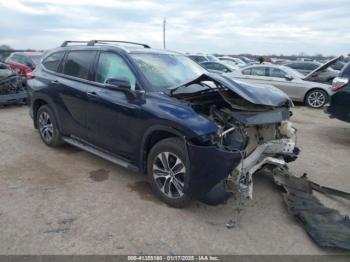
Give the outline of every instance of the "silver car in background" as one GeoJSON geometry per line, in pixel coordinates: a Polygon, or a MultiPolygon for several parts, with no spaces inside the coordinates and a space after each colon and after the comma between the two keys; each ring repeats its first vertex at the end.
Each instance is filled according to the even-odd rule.
{"type": "Polygon", "coordinates": [[[288,67],[270,64],[261,64],[259,65],[254,65],[242,68],[233,72],[226,74],[229,77],[246,82],[251,83],[267,85],[271,85],[276,87],[288,94],[293,101],[305,102],[309,106],[315,108],[321,108],[326,104],[329,98],[334,93],[331,89],[331,85],[311,81],[307,81],[309,76],[305,76],[295,70],[288,67]]]}

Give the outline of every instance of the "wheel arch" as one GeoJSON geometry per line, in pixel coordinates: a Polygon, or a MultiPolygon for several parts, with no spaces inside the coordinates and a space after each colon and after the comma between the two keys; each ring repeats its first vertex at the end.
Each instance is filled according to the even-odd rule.
{"type": "Polygon", "coordinates": [[[147,158],[150,151],[153,146],[158,142],[164,139],[172,137],[176,137],[181,138],[185,140],[185,135],[183,134],[179,131],[178,130],[168,126],[155,125],[157,126],[152,126],[151,128],[146,131],[142,139],[141,143],[140,162],[139,160],[140,171],[144,174],[148,173],[147,172],[147,158]]]}
{"type": "Polygon", "coordinates": [[[34,101],[32,106],[33,114],[34,127],[37,129],[38,128],[36,118],[37,120],[37,113],[40,107],[42,107],[44,105],[48,105],[48,102],[46,100],[39,98],[34,101]]]}
{"type": "Polygon", "coordinates": [[[304,100],[303,98],[304,103],[306,103],[306,99],[309,93],[316,90],[320,90],[326,93],[327,95],[327,99],[329,99],[329,95],[330,96],[328,92],[328,91],[321,87],[313,87],[308,90],[307,91],[304,96],[304,100]]]}
{"type": "Polygon", "coordinates": [[[51,100],[46,99],[43,97],[39,97],[35,99],[32,104],[33,117],[34,127],[38,129],[36,121],[37,117],[37,113],[40,107],[41,107],[44,105],[48,105],[51,109],[57,122],[58,128],[60,131],[61,123],[55,108],[50,101],[51,100]]]}

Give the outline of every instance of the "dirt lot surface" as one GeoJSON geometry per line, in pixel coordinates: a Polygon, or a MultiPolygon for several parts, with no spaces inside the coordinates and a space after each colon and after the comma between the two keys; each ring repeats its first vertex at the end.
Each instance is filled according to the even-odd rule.
{"type": "MultiPolygon", "coordinates": [[[[45,146],[34,129],[26,107],[13,107],[0,108],[0,254],[174,254],[327,254],[314,244],[293,217],[288,215],[279,190],[269,179],[262,177],[255,177],[255,192],[254,199],[246,203],[239,217],[236,212],[237,202],[233,198],[225,205],[211,207],[195,202],[189,208],[180,210],[168,207],[154,197],[144,177],[124,169],[90,154],[70,146],[54,149],[45,146]],[[228,229],[225,225],[230,218],[238,219],[236,228],[228,229]]],[[[298,144],[302,151],[299,159],[291,165],[291,171],[296,174],[308,173],[310,179],[322,184],[350,191],[350,125],[327,117],[322,111],[299,106],[293,110],[294,114],[292,119],[298,129],[298,144]]],[[[330,202],[331,206],[336,207],[350,214],[350,207],[330,202]]]]}

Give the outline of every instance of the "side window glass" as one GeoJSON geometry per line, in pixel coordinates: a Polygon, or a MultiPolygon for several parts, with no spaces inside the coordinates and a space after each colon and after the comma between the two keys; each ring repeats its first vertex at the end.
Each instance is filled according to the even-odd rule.
{"type": "Polygon", "coordinates": [[[265,69],[265,67],[253,67],[255,68],[251,68],[251,75],[258,76],[266,76],[265,69]]]}
{"type": "Polygon", "coordinates": [[[216,63],[215,63],[217,70],[223,71],[225,68],[223,65],[216,63]]]}
{"type": "Polygon", "coordinates": [[[72,51],[68,53],[65,64],[63,73],[67,75],[77,77],[79,78],[88,80],[89,76],[89,71],[91,66],[94,61],[96,53],[96,51],[72,51]]]}
{"type": "Polygon", "coordinates": [[[250,68],[243,70],[242,73],[244,75],[251,75],[251,68],[250,68]]]}
{"type": "Polygon", "coordinates": [[[311,64],[308,64],[306,65],[308,70],[314,70],[320,66],[317,64],[309,63],[311,64]]]}
{"type": "Polygon", "coordinates": [[[211,64],[213,63],[203,63],[204,67],[208,69],[215,69],[215,67],[211,64]]]}
{"type": "Polygon", "coordinates": [[[12,61],[18,63],[19,62],[18,55],[16,54],[14,54],[11,58],[12,61]]]}
{"type": "Polygon", "coordinates": [[[100,54],[99,60],[97,65],[96,74],[95,80],[100,83],[105,83],[108,78],[128,79],[131,85],[131,89],[135,91],[136,85],[136,79],[129,67],[123,59],[118,55],[112,53],[104,52],[100,54]]]}
{"type": "Polygon", "coordinates": [[[283,71],[277,68],[270,68],[270,77],[273,77],[284,78],[286,75],[287,74],[283,71]]]}
{"type": "Polygon", "coordinates": [[[43,61],[43,66],[47,69],[56,72],[58,72],[58,68],[62,59],[64,55],[64,52],[57,52],[50,55],[43,61]]]}
{"type": "Polygon", "coordinates": [[[24,65],[26,65],[30,63],[29,59],[25,56],[22,55],[21,58],[21,63],[24,65]]]}
{"type": "Polygon", "coordinates": [[[295,69],[299,69],[298,64],[294,63],[287,65],[291,68],[295,69]]]}

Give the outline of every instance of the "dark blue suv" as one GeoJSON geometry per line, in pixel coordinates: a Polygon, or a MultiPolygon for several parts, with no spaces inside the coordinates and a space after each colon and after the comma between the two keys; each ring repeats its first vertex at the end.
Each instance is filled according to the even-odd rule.
{"type": "Polygon", "coordinates": [[[232,194],[228,190],[229,181],[233,182],[242,192],[246,189],[249,193],[252,186],[251,174],[267,165],[283,165],[297,157],[293,142],[295,131],[288,121],[291,102],[287,95],[273,87],[255,86],[233,80],[227,77],[210,73],[184,55],[174,52],[152,49],[147,45],[129,42],[92,40],[87,42],[66,41],[58,48],[46,53],[33,73],[33,78],[29,81],[30,113],[44,143],[50,146],[58,146],[65,142],[97,155],[122,166],[148,175],[151,186],[157,195],[165,202],[176,207],[183,207],[193,198],[212,204],[220,203],[232,194]],[[271,141],[274,141],[274,149],[269,148],[271,141]]]}

